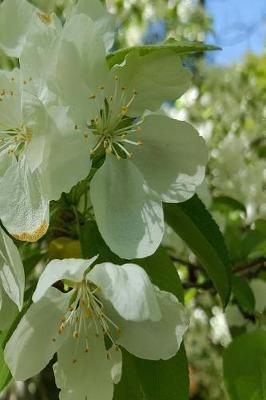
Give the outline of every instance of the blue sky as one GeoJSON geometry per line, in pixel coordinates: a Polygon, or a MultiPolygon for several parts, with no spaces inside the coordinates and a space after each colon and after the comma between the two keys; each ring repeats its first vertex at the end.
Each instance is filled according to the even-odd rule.
{"type": "Polygon", "coordinates": [[[208,36],[207,41],[219,45],[224,48],[222,52],[216,52],[208,56],[209,61],[220,64],[225,64],[240,61],[243,55],[247,51],[251,51],[257,53],[261,53],[266,43],[266,0],[206,0],[206,4],[209,14],[213,17],[215,34],[208,36]]]}

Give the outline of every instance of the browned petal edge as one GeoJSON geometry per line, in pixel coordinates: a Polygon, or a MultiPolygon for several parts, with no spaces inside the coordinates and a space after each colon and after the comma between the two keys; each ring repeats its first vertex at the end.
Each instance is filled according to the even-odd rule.
{"type": "Polygon", "coordinates": [[[21,241],[34,242],[38,241],[47,231],[49,226],[48,222],[44,221],[35,231],[31,232],[24,232],[13,234],[12,235],[14,238],[21,241]]]}

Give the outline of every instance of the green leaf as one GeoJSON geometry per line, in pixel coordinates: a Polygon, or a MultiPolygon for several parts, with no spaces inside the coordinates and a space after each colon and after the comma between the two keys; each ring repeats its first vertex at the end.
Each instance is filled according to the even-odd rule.
{"type": "MultiPolygon", "coordinates": [[[[166,361],[149,361],[140,359],[123,350],[123,373],[121,382],[116,386],[115,391],[114,400],[123,400],[127,399],[130,393],[130,399],[135,400],[177,400],[187,400],[189,388],[188,367],[184,346],[183,345],[177,355],[171,359],[166,361]]],[[[162,248],[160,248],[151,256],[144,259],[133,260],[133,262],[141,266],[145,269],[153,283],[162,289],[170,292],[177,296],[180,301],[183,302],[183,294],[182,285],[176,269],[162,248]]],[[[98,230],[96,223],[90,221],[81,229],[81,243],[84,256],[90,258],[99,253],[98,262],[110,261],[117,264],[123,264],[129,261],[120,259],[119,257],[112,253],[103,240],[98,230]]]]}
{"type": "Polygon", "coordinates": [[[205,44],[201,42],[183,41],[178,41],[174,39],[169,39],[168,41],[160,45],[142,45],[133,47],[125,48],[120,49],[111,53],[107,55],[107,61],[110,68],[116,64],[122,63],[126,56],[132,51],[138,51],[141,56],[145,55],[157,50],[171,50],[178,55],[187,55],[193,53],[197,53],[207,51],[219,50],[221,48],[211,45],[205,44]]]}
{"type": "Polygon", "coordinates": [[[257,221],[256,219],[255,226],[256,230],[262,233],[266,238],[266,220],[264,219],[258,219],[257,221]]]}
{"type": "Polygon", "coordinates": [[[237,337],[226,350],[223,357],[223,363],[225,384],[231,400],[266,400],[266,331],[257,331],[237,337]]]}
{"type": "Polygon", "coordinates": [[[7,339],[8,332],[5,331],[0,334],[0,393],[3,391],[10,381],[12,379],[11,374],[4,360],[4,346],[6,342],[6,337],[7,339]]]}
{"type": "Polygon", "coordinates": [[[240,202],[239,201],[228,196],[217,196],[213,198],[213,208],[222,212],[224,211],[233,210],[237,210],[246,213],[246,209],[244,205],[240,202]]]}
{"type": "Polygon", "coordinates": [[[253,293],[249,285],[248,280],[242,277],[234,276],[232,278],[232,290],[235,298],[241,308],[245,311],[251,314],[255,313],[254,312],[255,306],[255,298],[253,293]]]}
{"type": "Polygon", "coordinates": [[[130,393],[130,399],[135,400],[188,400],[188,394],[189,381],[188,374],[188,366],[184,346],[182,345],[180,350],[175,357],[167,361],[151,361],[139,359],[124,351],[123,352],[123,373],[121,381],[115,388],[114,400],[124,400],[128,399],[130,393]]]}
{"type": "Polygon", "coordinates": [[[164,204],[165,218],[168,224],[187,244],[196,256],[213,282],[222,300],[225,307],[228,302],[230,297],[231,287],[231,267],[228,254],[223,237],[217,225],[208,211],[196,194],[194,197],[184,203],[172,204],[164,204]]]}

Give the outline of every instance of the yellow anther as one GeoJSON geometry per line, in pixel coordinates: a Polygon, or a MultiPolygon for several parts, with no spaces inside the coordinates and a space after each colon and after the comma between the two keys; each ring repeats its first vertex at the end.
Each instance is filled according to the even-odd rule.
{"type": "Polygon", "coordinates": [[[77,331],[76,330],[73,334],[73,338],[76,339],[78,339],[80,337],[80,333],[77,331]]]}
{"type": "Polygon", "coordinates": [[[53,17],[54,16],[45,14],[39,13],[37,13],[38,16],[42,22],[46,24],[50,24],[52,22],[53,18],[53,17]]]}
{"type": "Polygon", "coordinates": [[[121,113],[124,114],[124,115],[128,113],[128,107],[127,106],[123,106],[121,110],[121,113]]]}
{"type": "Polygon", "coordinates": [[[87,308],[86,311],[86,315],[87,317],[91,317],[93,314],[92,309],[91,308],[87,308]]]}

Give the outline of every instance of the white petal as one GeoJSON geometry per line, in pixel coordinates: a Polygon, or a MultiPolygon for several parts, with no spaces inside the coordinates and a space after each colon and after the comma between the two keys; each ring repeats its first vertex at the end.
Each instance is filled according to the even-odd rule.
{"type": "Polygon", "coordinates": [[[53,30],[58,24],[57,18],[54,16],[51,18],[45,18],[39,10],[24,0],[5,0],[0,7],[0,47],[2,47],[7,54],[13,57],[19,57],[30,34],[42,31],[44,33],[51,29],[53,30]]]}
{"type": "Polygon", "coordinates": [[[204,141],[193,127],[185,122],[177,121],[161,115],[151,115],[145,118],[144,122],[141,126],[141,132],[143,145],[139,148],[133,149],[133,155],[132,159],[142,173],[147,182],[156,192],[160,194],[163,201],[168,202],[180,202],[185,201],[194,195],[196,188],[203,181],[205,173],[205,168],[208,158],[207,148],[204,141]]]}
{"type": "Polygon", "coordinates": [[[49,288],[55,283],[63,279],[76,282],[81,282],[84,278],[84,274],[95,261],[98,257],[96,256],[88,260],[76,259],[53,260],[49,262],[39,279],[36,289],[33,296],[33,301],[36,302],[40,300],[46,293],[49,288]]]}
{"type": "Polygon", "coordinates": [[[184,334],[188,327],[188,320],[186,312],[182,304],[178,302],[175,296],[166,292],[157,290],[157,294],[161,309],[162,315],[162,319],[157,322],[148,321],[140,322],[134,322],[122,320],[121,318],[115,320],[121,331],[121,335],[117,338],[117,343],[124,347],[128,351],[136,356],[144,359],[155,360],[161,359],[166,360],[174,356],[179,350],[184,334]]]}
{"type": "Polygon", "coordinates": [[[94,177],[91,184],[91,198],[93,205],[97,223],[101,234],[109,247],[122,258],[128,259],[145,257],[155,252],[161,241],[164,229],[163,213],[161,203],[153,191],[149,190],[146,183],[137,169],[130,160],[117,160],[112,156],[107,156],[105,163],[97,172],[94,177]]]}
{"type": "Polygon", "coordinates": [[[10,56],[17,57],[19,56],[25,42],[27,33],[33,18],[33,14],[36,9],[25,0],[6,0],[1,4],[0,11],[0,45],[10,56]]]}
{"type": "Polygon", "coordinates": [[[106,12],[106,9],[100,1],[101,0],[90,0],[89,2],[86,0],[79,0],[77,4],[71,11],[67,16],[71,16],[77,14],[85,14],[89,16],[95,23],[98,31],[103,38],[105,45],[107,50],[113,45],[114,37],[114,32],[115,24],[114,17],[110,14],[106,12]]]}
{"type": "Polygon", "coordinates": [[[94,101],[89,99],[90,95],[95,94],[99,91],[98,86],[105,85],[109,72],[105,56],[105,51],[101,36],[99,34],[96,26],[90,18],[84,14],[73,16],[65,25],[61,37],[61,41],[57,50],[58,54],[55,75],[53,78],[54,84],[54,89],[59,96],[62,102],[69,107],[69,114],[75,119],[78,125],[82,124],[82,129],[86,129],[86,123],[97,116],[98,111],[95,107],[94,101]]]}
{"type": "Polygon", "coordinates": [[[133,264],[126,264],[121,266],[110,263],[97,264],[88,275],[88,278],[99,287],[101,291],[100,294],[106,300],[110,301],[116,310],[125,320],[138,321],[148,320],[157,321],[161,319],[161,312],[158,303],[156,294],[154,287],[145,271],[137,265],[133,264]]]}
{"type": "Polygon", "coordinates": [[[50,288],[46,295],[37,304],[32,304],[27,312],[23,317],[12,336],[6,345],[4,354],[6,362],[15,380],[24,380],[37,374],[46,366],[62,343],[66,338],[65,334],[58,335],[58,329],[63,315],[66,313],[72,293],[64,294],[54,288],[50,288]]]}
{"type": "Polygon", "coordinates": [[[24,271],[20,255],[14,243],[2,229],[0,229],[0,276],[5,291],[13,302],[15,303],[20,310],[22,309],[25,283],[24,271]]]}
{"type": "Polygon", "coordinates": [[[127,89],[126,91],[131,97],[134,91],[138,92],[128,110],[129,115],[134,117],[142,115],[145,110],[155,111],[159,109],[164,102],[175,100],[187,90],[190,84],[191,73],[183,67],[179,58],[174,52],[157,50],[143,56],[136,50],[130,52],[127,56],[124,63],[120,66],[115,66],[112,70],[113,74],[118,76],[121,86],[125,86],[127,89]]]}
{"type": "Polygon", "coordinates": [[[52,113],[48,130],[44,136],[46,140],[44,151],[45,152],[40,169],[48,200],[58,200],[63,192],[69,192],[74,185],[88,176],[91,164],[90,160],[88,144],[82,133],[75,130],[74,123],[68,117],[66,113],[66,109],[61,107],[54,107],[50,113],[52,113]]]}
{"type": "Polygon", "coordinates": [[[122,375],[122,353],[120,349],[116,347],[113,346],[109,351],[110,357],[112,364],[111,376],[114,383],[117,384],[120,382],[122,375]]]}
{"type": "Polygon", "coordinates": [[[18,312],[17,306],[15,304],[6,293],[5,291],[0,284],[0,331],[8,329],[14,320],[18,312]]]}
{"type": "Polygon", "coordinates": [[[38,170],[31,172],[24,156],[18,162],[14,157],[12,166],[9,167],[5,174],[0,180],[0,216],[4,225],[11,234],[16,238],[20,240],[30,241],[34,242],[46,233],[48,226],[48,222],[49,206],[48,202],[44,197],[44,190],[38,170]]]}
{"type": "Polygon", "coordinates": [[[1,129],[5,129],[16,128],[21,125],[22,121],[21,102],[21,75],[19,69],[14,69],[12,72],[8,71],[0,71],[0,122],[1,129]]]}
{"type": "Polygon", "coordinates": [[[112,400],[113,396],[113,384],[111,374],[113,363],[107,359],[103,335],[96,337],[93,323],[87,330],[87,343],[84,337],[80,337],[78,341],[70,335],[68,340],[64,344],[58,351],[58,361],[55,370],[56,384],[61,389],[60,400],[82,400],[86,399],[101,400],[112,400]],[[87,344],[89,345],[89,352],[86,352],[87,344]]]}

